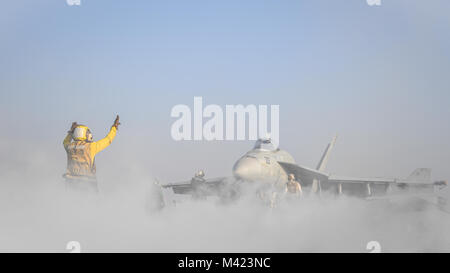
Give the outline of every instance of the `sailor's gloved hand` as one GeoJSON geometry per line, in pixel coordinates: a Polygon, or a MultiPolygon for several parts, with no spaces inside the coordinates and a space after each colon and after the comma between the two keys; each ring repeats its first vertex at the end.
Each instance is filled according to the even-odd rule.
{"type": "Polygon", "coordinates": [[[120,124],[119,119],[119,115],[117,115],[113,125],[113,128],[114,126],[117,130],[118,128],[118,127],[120,124]]]}
{"type": "Polygon", "coordinates": [[[74,129],[77,127],[77,122],[73,122],[71,126],[71,128],[68,132],[69,134],[73,134],[74,129]]]}

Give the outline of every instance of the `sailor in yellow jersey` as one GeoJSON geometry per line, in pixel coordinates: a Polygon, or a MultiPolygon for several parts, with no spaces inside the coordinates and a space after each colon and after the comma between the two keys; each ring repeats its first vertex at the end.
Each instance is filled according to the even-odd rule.
{"type": "Polygon", "coordinates": [[[90,129],[86,126],[77,124],[76,122],[73,122],[70,130],[64,140],[63,144],[67,154],[67,171],[63,176],[66,180],[66,186],[73,189],[93,191],[98,192],[98,189],[96,175],[95,156],[111,144],[116,135],[119,124],[120,126],[118,114],[115,121],[106,137],[98,141],[94,142],[90,129]]]}

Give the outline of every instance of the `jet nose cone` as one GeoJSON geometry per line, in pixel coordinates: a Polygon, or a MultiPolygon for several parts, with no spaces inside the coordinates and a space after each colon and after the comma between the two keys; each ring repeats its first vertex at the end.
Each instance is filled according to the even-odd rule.
{"type": "Polygon", "coordinates": [[[233,173],[236,178],[248,181],[252,181],[257,180],[260,176],[261,170],[261,166],[256,158],[255,158],[246,157],[241,159],[237,162],[236,163],[233,168],[233,173]]]}

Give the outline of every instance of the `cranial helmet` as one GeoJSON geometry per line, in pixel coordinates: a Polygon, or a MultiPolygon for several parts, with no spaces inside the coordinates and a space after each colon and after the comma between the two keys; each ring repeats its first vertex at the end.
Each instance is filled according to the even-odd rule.
{"type": "Polygon", "coordinates": [[[204,171],[202,170],[198,171],[195,175],[197,177],[204,177],[205,175],[204,171]]]}
{"type": "Polygon", "coordinates": [[[93,139],[92,133],[88,127],[83,125],[78,125],[74,130],[72,136],[75,141],[86,141],[91,142],[93,139]]]}

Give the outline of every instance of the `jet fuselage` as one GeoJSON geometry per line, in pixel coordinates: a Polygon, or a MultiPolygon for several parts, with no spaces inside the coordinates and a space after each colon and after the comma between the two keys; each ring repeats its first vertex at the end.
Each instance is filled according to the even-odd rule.
{"type": "Polygon", "coordinates": [[[236,162],[233,167],[233,175],[236,179],[249,182],[258,182],[275,183],[275,184],[287,182],[288,175],[279,164],[278,161],[296,164],[294,158],[286,151],[277,149],[273,150],[256,148],[249,151],[236,162]]]}

